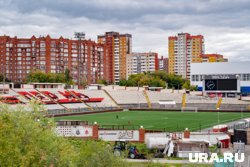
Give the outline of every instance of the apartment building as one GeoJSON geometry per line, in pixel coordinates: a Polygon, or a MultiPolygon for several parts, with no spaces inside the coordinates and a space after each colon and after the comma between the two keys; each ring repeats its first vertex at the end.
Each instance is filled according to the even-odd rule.
{"type": "Polygon", "coordinates": [[[74,81],[77,83],[82,80],[85,80],[89,83],[95,83],[99,79],[107,79],[106,75],[104,70],[107,63],[105,59],[106,55],[106,49],[104,45],[100,44],[90,40],[75,40],[67,39],[62,37],[58,38],[51,38],[49,35],[45,37],[37,37],[33,36],[30,38],[21,38],[6,36],[0,36],[0,70],[3,75],[7,78],[13,82],[20,83],[24,82],[27,75],[31,70],[39,70],[43,71],[47,73],[63,73],[67,67],[70,71],[74,81]]]}
{"type": "Polygon", "coordinates": [[[168,65],[169,73],[180,75],[184,78],[190,79],[190,63],[200,62],[201,61],[200,56],[204,54],[204,49],[205,51],[204,44],[204,38],[202,35],[198,35],[194,36],[187,33],[180,33],[176,36],[171,36],[168,38],[169,42],[168,50],[169,56],[169,63],[168,65]]]}
{"type": "Polygon", "coordinates": [[[105,44],[107,49],[107,57],[106,55],[107,63],[107,67],[106,71],[108,75],[108,82],[111,83],[115,83],[115,84],[119,83],[120,79],[125,79],[126,77],[126,56],[127,54],[131,54],[132,50],[132,35],[130,34],[121,34],[117,32],[106,32],[105,35],[99,35],[98,38],[98,43],[103,44],[105,44]]]}
{"type": "Polygon", "coordinates": [[[209,63],[216,62],[228,62],[228,59],[226,58],[223,57],[225,56],[218,54],[205,54],[201,55],[201,62],[211,62],[209,63]]]}
{"type": "Polygon", "coordinates": [[[127,79],[130,75],[135,74],[146,72],[153,72],[158,70],[159,69],[158,60],[158,54],[153,52],[148,52],[150,53],[134,53],[127,55],[127,73],[127,77],[126,77],[127,79]]]}
{"type": "Polygon", "coordinates": [[[159,71],[163,71],[167,73],[168,73],[168,58],[164,58],[162,55],[158,60],[158,67],[159,65],[158,69],[159,71]]]}

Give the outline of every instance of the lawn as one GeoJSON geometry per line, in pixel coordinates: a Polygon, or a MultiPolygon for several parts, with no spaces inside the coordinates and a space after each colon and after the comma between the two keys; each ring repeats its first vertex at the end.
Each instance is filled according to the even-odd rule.
{"type": "Polygon", "coordinates": [[[210,127],[214,125],[218,124],[218,114],[219,116],[219,124],[229,122],[240,119],[243,117],[250,117],[250,113],[232,113],[220,112],[219,114],[216,112],[178,112],[142,111],[124,111],[122,112],[115,112],[101,113],[82,115],[74,116],[56,117],[55,120],[78,120],[89,121],[90,123],[97,122],[100,126],[111,125],[130,125],[126,128],[134,126],[136,128],[142,126],[147,129],[154,130],[165,130],[169,132],[178,131],[183,131],[186,127],[193,131],[202,129],[210,127]]]}

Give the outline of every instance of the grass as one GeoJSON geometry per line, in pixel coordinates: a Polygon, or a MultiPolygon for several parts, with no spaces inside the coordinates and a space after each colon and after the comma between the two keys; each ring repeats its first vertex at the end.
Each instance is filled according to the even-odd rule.
{"type": "Polygon", "coordinates": [[[72,116],[56,117],[55,120],[80,120],[92,122],[97,122],[100,126],[109,125],[125,125],[134,126],[138,129],[138,126],[142,126],[147,129],[154,130],[165,130],[169,132],[178,131],[183,131],[186,127],[193,131],[202,129],[210,127],[218,124],[218,116],[219,114],[219,124],[229,122],[240,119],[244,117],[250,117],[250,113],[231,113],[223,112],[219,113],[215,112],[178,112],[142,111],[124,111],[122,112],[113,112],[92,114],[72,116]]]}

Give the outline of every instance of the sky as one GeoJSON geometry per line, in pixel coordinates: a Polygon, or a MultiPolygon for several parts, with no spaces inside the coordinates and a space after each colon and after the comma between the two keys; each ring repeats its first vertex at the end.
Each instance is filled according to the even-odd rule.
{"type": "Polygon", "coordinates": [[[195,35],[202,34],[205,39],[205,52],[222,54],[232,62],[239,61],[250,61],[250,0],[0,0],[0,35],[5,35],[21,37],[31,37],[33,34],[37,36],[44,36],[48,34],[52,37],[56,38],[62,36],[66,38],[74,38],[74,31],[86,33],[86,38],[90,38],[97,41],[97,35],[101,35],[108,31],[116,31],[122,33],[130,33],[133,37],[133,52],[158,52],[160,56],[168,57],[168,37],[176,35],[182,32],[186,32],[195,35]]]}

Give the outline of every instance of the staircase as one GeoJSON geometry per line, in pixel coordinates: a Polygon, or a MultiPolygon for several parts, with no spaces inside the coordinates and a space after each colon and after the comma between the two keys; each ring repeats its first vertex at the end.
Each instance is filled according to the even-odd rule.
{"type": "Polygon", "coordinates": [[[183,93],[182,100],[182,108],[185,108],[186,106],[186,93],[183,93]]]}
{"type": "Polygon", "coordinates": [[[219,98],[218,103],[217,101],[216,109],[219,109],[221,105],[222,101],[222,98],[219,98]]]}
{"type": "Polygon", "coordinates": [[[147,93],[145,89],[143,92],[147,102],[148,106],[148,108],[152,108],[152,105],[147,93]]]}
{"type": "Polygon", "coordinates": [[[119,105],[111,95],[104,89],[102,89],[105,93],[117,106],[117,107],[121,108],[121,106],[119,106],[119,105]]]}
{"type": "Polygon", "coordinates": [[[81,102],[82,103],[86,105],[89,109],[93,111],[94,110],[91,106],[86,103],[73,93],[69,90],[68,89],[64,89],[75,98],[81,102]]]}
{"type": "Polygon", "coordinates": [[[35,90],[49,99],[55,103],[63,107],[66,111],[71,112],[72,112],[70,109],[63,105],[59,103],[55,100],[49,96],[43,93],[39,90],[35,88],[34,87],[35,90]]]}

